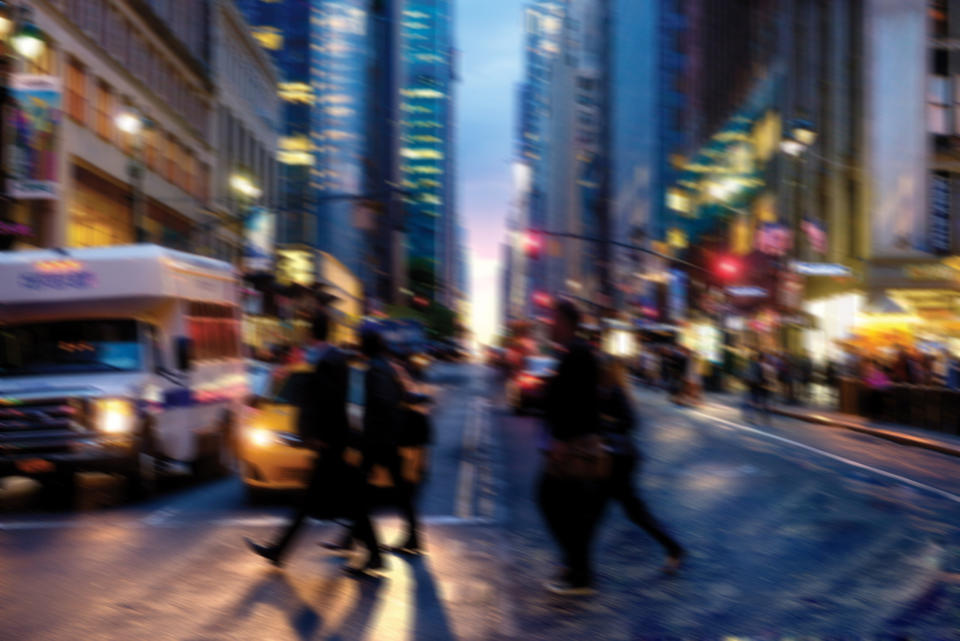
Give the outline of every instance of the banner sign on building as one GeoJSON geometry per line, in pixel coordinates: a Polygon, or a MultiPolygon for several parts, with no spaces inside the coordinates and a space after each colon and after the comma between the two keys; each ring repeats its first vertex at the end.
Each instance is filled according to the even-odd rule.
{"type": "Polygon", "coordinates": [[[313,285],[317,281],[315,253],[311,250],[286,248],[277,251],[277,279],[283,285],[296,284],[307,286],[313,285]]]}
{"type": "Polygon", "coordinates": [[[688,282],[688,277],[686,273],[680,270],[670,270],[670,276],[668,288],[668,307],[670,320],[675,323],[686,319],[687,312],[688,282]]]}
{"type": "Polygon", "coordinates": [[[273,264],[273,256],[275,232],[275,218],[272,212],[263,207],[252,207],[248,214],[244,226],[244,237],[243,266],[245,271],[252,273],[271,271],[273,264]]]}
{"type": "Polygon", "coordinates": [[[826,253],[827,249],[827,237],[825,229],[822,223],[809,218],[805,218],[801,226],[807,238],[808,245],[812,251],[821,254],[826,253]]]}
{"type": "Polygon", "coordinates": [[[765,254],[773,256],[783,256],[792,248],[793,238],[792,232],[785,226],[777,223],[763,223],[758,229],[756,233],[755,246],[757,250],[765,254]]]}
{"type": "Polygon", "coordinates": [[[935,254],[949,254],[951,249],[951,195],[950,174],[943,172],[934,172],[931,177],[930,208],[930,216],[928,234],[929,250],[935,254]]]}
{"type": "Polygon", "coordinates": [[[58,198],[57,151],[60,128],[61,100],[62,94],[59,77],[42,75],[14,74],[10,80],[10,106],[5,125],[6,146],[4,150],[8,176],[6,191],[9,196],[16,199],[53,199],[58,198]]]}

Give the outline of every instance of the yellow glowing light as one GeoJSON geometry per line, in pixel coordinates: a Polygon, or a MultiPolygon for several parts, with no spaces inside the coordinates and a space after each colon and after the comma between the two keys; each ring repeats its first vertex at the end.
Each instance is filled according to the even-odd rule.
{"type": "Polygon", "coordinates": [[[123,434],[131,431],[134,423],[134,410],[131,402],[125,399],[98,399],[95,404],[98,426],[101,431],[108,434],[123,434]]]}
{"type": "Polygon", "coordinates": [[[254,428],[248,434],[248,439],[253,446],[260,447],[266,447],[270,445],[274,442],[273,434],[268,430],[260,428],[254,428]]]}
{"type": "Polygon", "coordinates": [[[34,267],[37,271],[45,273],[69,273],[79,271],[84,267],[80,261],[67,259],[62,260],[56,260],[42,261],[34,264],[34,267]]]}

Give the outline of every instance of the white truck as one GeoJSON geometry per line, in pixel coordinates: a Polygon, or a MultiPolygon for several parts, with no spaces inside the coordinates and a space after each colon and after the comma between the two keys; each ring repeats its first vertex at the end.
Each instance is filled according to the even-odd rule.
{"type": "Polygon", "coordinates": [[[16,474],[71,484],[76,471],[108,471],[126,476],[133,491],[148,489],[164,466],[204,474],[224,471],[232,466],[236,450],[234,445],[248,391],[241,342],[241,314],[238,276],[230,264],[149,244],[85,249],[45,250],[0,253],[0,476],[16,474]]]}

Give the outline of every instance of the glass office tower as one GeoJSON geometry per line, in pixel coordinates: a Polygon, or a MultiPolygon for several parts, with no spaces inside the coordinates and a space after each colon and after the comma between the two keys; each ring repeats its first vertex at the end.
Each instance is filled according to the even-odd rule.
{"type": "Polygon", "coordinates": [[[404,206],[409,247],[410,271],[431,270],[437,282],[437,289],[431,294],[442,303],[451,304],[457,281],[458,246],[454,197],[453,83],[454,79],[454,53],[452,47],[452,3],[447,0],[406,0],[401,15],[400,43],[403,61],[400,84],[400,156],[402,185],[406,193],[404,206]]]}

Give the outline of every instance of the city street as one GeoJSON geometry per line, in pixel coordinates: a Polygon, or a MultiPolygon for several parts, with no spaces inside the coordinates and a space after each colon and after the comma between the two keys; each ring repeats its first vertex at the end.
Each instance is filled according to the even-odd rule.
{"type": "MultiPolygon", "coordinates": [[[[547,595],[541,581],[555,572],[555,554],[532,497],[537,472],[538,418],[508,415],[494,374],[481,366],[441,364],[430,373],[438,391],[434,417],[437,436],[430,479],[423,496],[429,556],[410,561],[393,556],[382,580],[357,581],[341,574],[342,559],[328,557],[317,544],[336,535],[339,526],[317,523],[307,530],[282,571],[246,551],[242,537],[266,539],[288,511],[281,504],[248,505],[237,479],[180,485],[142,503],[91,508],[81,496],[80,509],[54,513],[27,499],[3,498],[8,506],[0,515],[0,639],[26,641],[134,639],[169,640],[271,639],[392,640],[568,639],[871,638],[960,639],[960,460],[832,428],[776,418],[772,427],[748,427],[734,410],[715,403],[696,410],[672,407],[660,393],[637,388],[636,401],[645,422],[638,437],[646,458],[641,483],[653,512],[690,550],[686,564],[674,578],[659,574],[662,550],[611,505],[597,546],[598,595],[576,600],[547,595]]],[[[398,535],[395,516],[380,518],[380,530],[388,543],[398,535]]]]}

